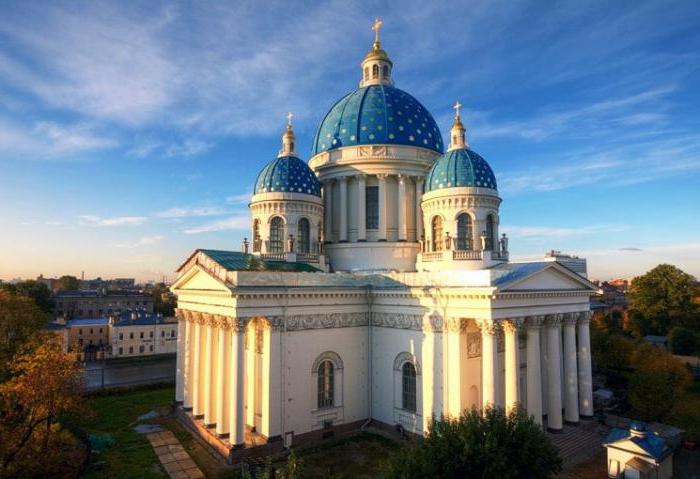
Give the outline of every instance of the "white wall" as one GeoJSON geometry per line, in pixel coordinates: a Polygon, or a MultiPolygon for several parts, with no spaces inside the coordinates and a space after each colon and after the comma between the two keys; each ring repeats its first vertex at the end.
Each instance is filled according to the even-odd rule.
{"type": "Polygon", "coordinates": [[[367,327],[350,327],[346,328],[308,330],[282,333],[283,355],[285,364],[282,376],[285,389],[283,396],[284,411],[282,430],[288,432],[293,430],[296,435],[322,428],[324,419],[333,420],[334,425],[353,422],[365,419],[369,416],[367,384],[367,327]],[[312,372],[312,366],[317,357],[327,351],[335,352],[343,361],[342,384],[338,383],[339,373],[335,371],[335,389],[342,387],[342,398],[331,408],[317,409],[317,386],[316,377],[312,372]]]}

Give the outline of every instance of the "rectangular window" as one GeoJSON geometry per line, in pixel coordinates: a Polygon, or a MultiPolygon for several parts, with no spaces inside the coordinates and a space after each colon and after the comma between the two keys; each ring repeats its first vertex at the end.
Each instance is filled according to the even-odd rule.
{"type": "Polygon", "coordinates": [[[123,333],[119,333],[119,339],[120,341],[123,340],[123,333]]]}
{"type": "Polygon", "coordinates": [[[153,331],[150,331],[149,335],[151,339],[152,337],[153,339],[154,334],[153,336],[153,331]]]}
{"type": "Polygon", "coordinates": [[[161,330],[161,337],[165,337],[165,330],[161,330]]]}
{"type": "Polygon", "coordinates": [[[153,345],[150,345],[149,348],[150,352],[153,352],[153,345]]]}
{"type": "Polygon", "coordinates": [[[130,334],[130,339],[134,339],[134,334],[132,331],[130,334]]]}
{"type": "Polygon", "coordinates": [[[366,186],[366,229],[378,229],[379,225],[379,186],[366,186]]]}
{"type": "Polygon", "coordinates": [[[123,348],[121,347],[119,347],[118,354],[121,355],[123,354],[123,348]]]}
{"type": "Polygon", "coordinates": [[[133,348],[131,345],[129,348],[129,354],[132,354],[133,352],[133,348]]]}
{"type": "Polygon", "coordinates": [[[140,332],[140,339],[143,339],[144,337],[144,333],[142,332],[140,332]]]}
{"type": "Polygon", "coordinates": [[[142,344],[139,348],[139,353],[143,353],[144,351],[144,347],[142,344]]]}

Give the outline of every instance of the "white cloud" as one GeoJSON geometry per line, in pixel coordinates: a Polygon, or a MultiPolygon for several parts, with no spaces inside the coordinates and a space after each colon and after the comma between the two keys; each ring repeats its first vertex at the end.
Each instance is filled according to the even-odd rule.
{"type": "Polygon", "coordinates": [[[225,210],[219,207],[213,206],[206,206],[202,207],[174,207],[157,213],[156,216],[162,218],[175,218],[196,217],[219,216],[226,214],[225,210]]]}
{"type": "Polygon", "coordinates": [[[250,219],[246,214],[229,218],[186,229],[182,232],[189,235],[213,232],[232,230],[244,230],[250,227],[250,219]]]}
{"type": "Polygon", "coordinates": [[[144,224],[147,220],[147,218],[142,216],[128,216],[105,218],[94,215],[80,215],[79,220],[81,225],[92,226],[136,226],[144,224]]]}
{"type": "Polygon", "coordinates": [[[505,225],[501,226],[500,230],[513,238],[526,239],[524,240],[559,238],[569,238],[589,235],[593,234],[621,232],[627,230],[629,226],[618,224],[604,224],[600,225],[593,225],[578,227],[558,227],[536,226],[514,226],[505,225]]]}
{"type": "Polygon", "coordinates": [[[229,196],[226,198],[226,202],[229,203],[236,204],[245,203],[249,203],[253,195],[252,191],[249,193],[245,193],[229,196]]]}
{"type": "Polygon", "coordinates": [[[115,244],[115,247],[122,248],[129,248],[127,249],[136,248],[142,246],[148,246],[156,244],[160,242],[164,239],[164,236],[159,235],[150,236],[142,237],[135,241],[130,243],[125,243],[115,244]]]}

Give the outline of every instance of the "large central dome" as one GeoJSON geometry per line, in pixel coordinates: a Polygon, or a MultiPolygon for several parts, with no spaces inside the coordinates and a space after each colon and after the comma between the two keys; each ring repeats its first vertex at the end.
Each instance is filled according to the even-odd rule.
{"type": "Polygon", "coordinates": [[[312,155],[338,148],[349,146],[379,144],[391,144],[421,147],[443,153],[443,141],[439,128],[429,111],[411,95],[391,85],[377,84],[362,87],[344,97],[336,103],[326,115],[320,125],[314,140],[312,155]]]}

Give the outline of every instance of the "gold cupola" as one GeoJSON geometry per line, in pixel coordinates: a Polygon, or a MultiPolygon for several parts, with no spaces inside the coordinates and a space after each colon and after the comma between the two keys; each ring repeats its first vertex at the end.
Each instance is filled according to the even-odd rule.
{"type": "Polygon", "coordinates": [[[372,49],[367,54],[361,63],[362,75],[362,79],[360,82],[360,87],[375,85],[392,85],[391,73],[393,65],[387,53],[381,47],[379,39],[379,31],[383,23],[378,17],[374,22],[372,28],[375,34],[375,37],[372,49]]]}

